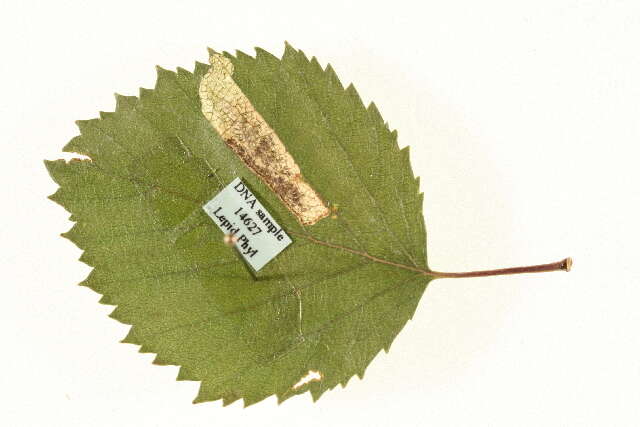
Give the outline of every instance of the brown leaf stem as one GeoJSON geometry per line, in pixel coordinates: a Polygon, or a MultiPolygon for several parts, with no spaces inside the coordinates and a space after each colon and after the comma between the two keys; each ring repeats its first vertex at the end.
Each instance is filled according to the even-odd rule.
{"type": "Polygon", "coordinates": [[[572,258],[566,258],[560,261],[546,264],[486,270],[463,272],[441,272],[428,269],[423,269],[416,267],[389,261],[369,254],[365,252],[360,251],[340,245],[323,241],[309,235],[293,232],[288,232],[297,237],[303,238],[317,244],[324,246],[338,249],[355,254],[382,264],[389,265],[419,273],[436,278],[459,278],[480,277],[504,275],[515,274],[548,272],[557,271],[570,271],[572,264],[572,258]]]}

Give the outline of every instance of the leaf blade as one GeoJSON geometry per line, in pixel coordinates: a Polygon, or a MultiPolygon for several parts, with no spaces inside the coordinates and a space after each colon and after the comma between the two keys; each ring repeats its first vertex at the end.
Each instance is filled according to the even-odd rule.
{"type": "Polygon", "coordinates": [[[234,156],[200,113],[197,94],[198,83],[207,69],[199,63],[193,72],[158,70],[158,82],[153,90],[141,90],[139,98],[117,96],[116,112],[102,115],[101,119],[80,122],[81,136],[73,139],[66,149],[90,156],[91,162],[47,162],[50,174],[62,188],[52,198],[71,212],[76,225],[65,235],[84,250],[82,260],[95,268],[83,284],[104,295],[103,302],[118,305],[111,317],[133,326],[124,341],[142,346],[140,351],[157,353],[156,363],[181,365],[179,379],[202,381],[196,402],[222,399],[226,405],[242,397],[248,406],[275,393],[281,401],[309,390],[315,400],[339,383],[345,385],[354,374],[362,377],[367,366],[380,350],[386,349],[412,314],[429,280],[425,276],[376,263],[353,254],[295,239],[295,243],[262,270],[255,284],[199,208],[219,190],[221,185],[240,175],[285,228],[396,261],[426,268],[425,238],[418,184],[411,171],[406,150],[399,150],[394,132],[390,132],[374,107],[365,108],[352,86],[344,90],[330,67],[326,70],[288,46],[282,61],[259,49],[255,59],[241,54],[233,58],[236,81],[281,138],[314,186],[338,208],[336,220],[328,218],[309,228],[300,226],[275,195],[234,156]],[[323,378],[293,390],[293,385],[310,369],[321,371],[323,378]]]}

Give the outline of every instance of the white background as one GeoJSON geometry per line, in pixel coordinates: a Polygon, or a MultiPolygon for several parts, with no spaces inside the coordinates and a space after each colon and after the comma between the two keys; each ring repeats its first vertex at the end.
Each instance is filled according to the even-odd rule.
{"type": "Polygon", "coordinates": [[[211,426],[292,425],[570,426],[640,426],[640,276],[638,271],[640,68],[640,4],[636,1],[448,1],[357,3],[323,1],[84,2],[3,0],[0,9],[0,148],[1,251],[0,336],[0,426],[211,426]],[[411,145],[414,171],[422,177],[431,268],[453,271],[556,261],[570,255],[576,261],[572,273],[435,281],[427,290],[416,313],[387,354],[377,356],[363,379],[329,392],[314,404],[307,393],[278,406],[274,397],[243,410],[241,401],[225,408],[220,403],[192,404],[198,384],[174,381],[178,368],[152,366],[153,355],[138,355],[136,346],[119,344],[129,328],[107,317],[112,307],[98,304],[99,295],[76,285],[90,269],[77,261],[81,251],[57,235],[70,227],[65,210],[45,198],[56,189],[41,161],[61,157],[60,148],[78,132],[74,120],[96,117],[98,111],[114,109],[113,93],[136,94],[139,86],[154,87],[155,65],[191,68],[194,60],[206,61],[206,47],[251,53],[254,44],[281,55],[284,40],[334,66],[344,83],[354,82],[366,103],[373,99],[405,145],[411,145]]]}

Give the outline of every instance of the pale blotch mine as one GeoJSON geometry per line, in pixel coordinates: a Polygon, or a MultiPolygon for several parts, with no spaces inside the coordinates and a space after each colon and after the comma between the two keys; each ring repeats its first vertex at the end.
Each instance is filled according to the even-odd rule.
{"type": "Polygon", "coordinates": [[[302,225],[312,225],[331,213],[329,209],[319,195],[303,178],[299,167],[278,136],[257,111],[232,78],[233,65],[229,59],[220,54],[215,53],[210,56],[210,68],[201,81],[199,88],[202,112],[225,142],[255,174],[259,176],[279,197],[302,225]]]}

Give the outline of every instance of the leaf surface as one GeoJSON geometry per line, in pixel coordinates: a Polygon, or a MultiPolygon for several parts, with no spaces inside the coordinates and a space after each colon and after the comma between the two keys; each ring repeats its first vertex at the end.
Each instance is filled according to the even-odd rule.
{"type": "Polygon", "coordinates": [[[354,86],[343,87],[330,66],[323,70],[317,61],[288,45],[281,60],[258,48],[256,57],[226,54],[234,66],[233,79],[283,142],[307,180],[329,204],[335,214],[311,226],[302,226],[270,189],[228,148],[201,112],[198,86],[209,66],[198,62],[193,73],[180,68],[176,73],[159,68],[155,89],[141,89],[138,97],[118,96],[115,113],[101,113],[98,119],[77,122],[82,134],[69,142],[64,150],[89,156],[91,160],[46,161],[47,169],[61,188],[50,197],[71,212],[75,226],[64,235],[84,250],[81,260],[94,268],[82,284],[103,295],[101,302],[117,306],[110,316],[132,326],[124,342],[141,345],[140,351],[157,353],[154,363],[180,366],[179,380],[202,381],[196,402],[223,399],[225,405],[242,398],[247,406],[276,393],[280,401],[309,390],[315,399],[338,384],[345,385],[354,374],[362,377],[368,364],[382,349],[386,350],[415,310],[429,277],[310,240],[304,237],[348,248],[392,262],[426,270],[425,234],[418,180],[412,174],[407,149],[398,149],[396,132],[390,131],[373,104],[365,108],[354,86]],[[233,250],[223,243],[222,233],[201,208],[235,177],[243,179],[295,242],[253,277],[233,250]],[[294,387],[309,371],[318,371],[322,378],[294,387]]]}

